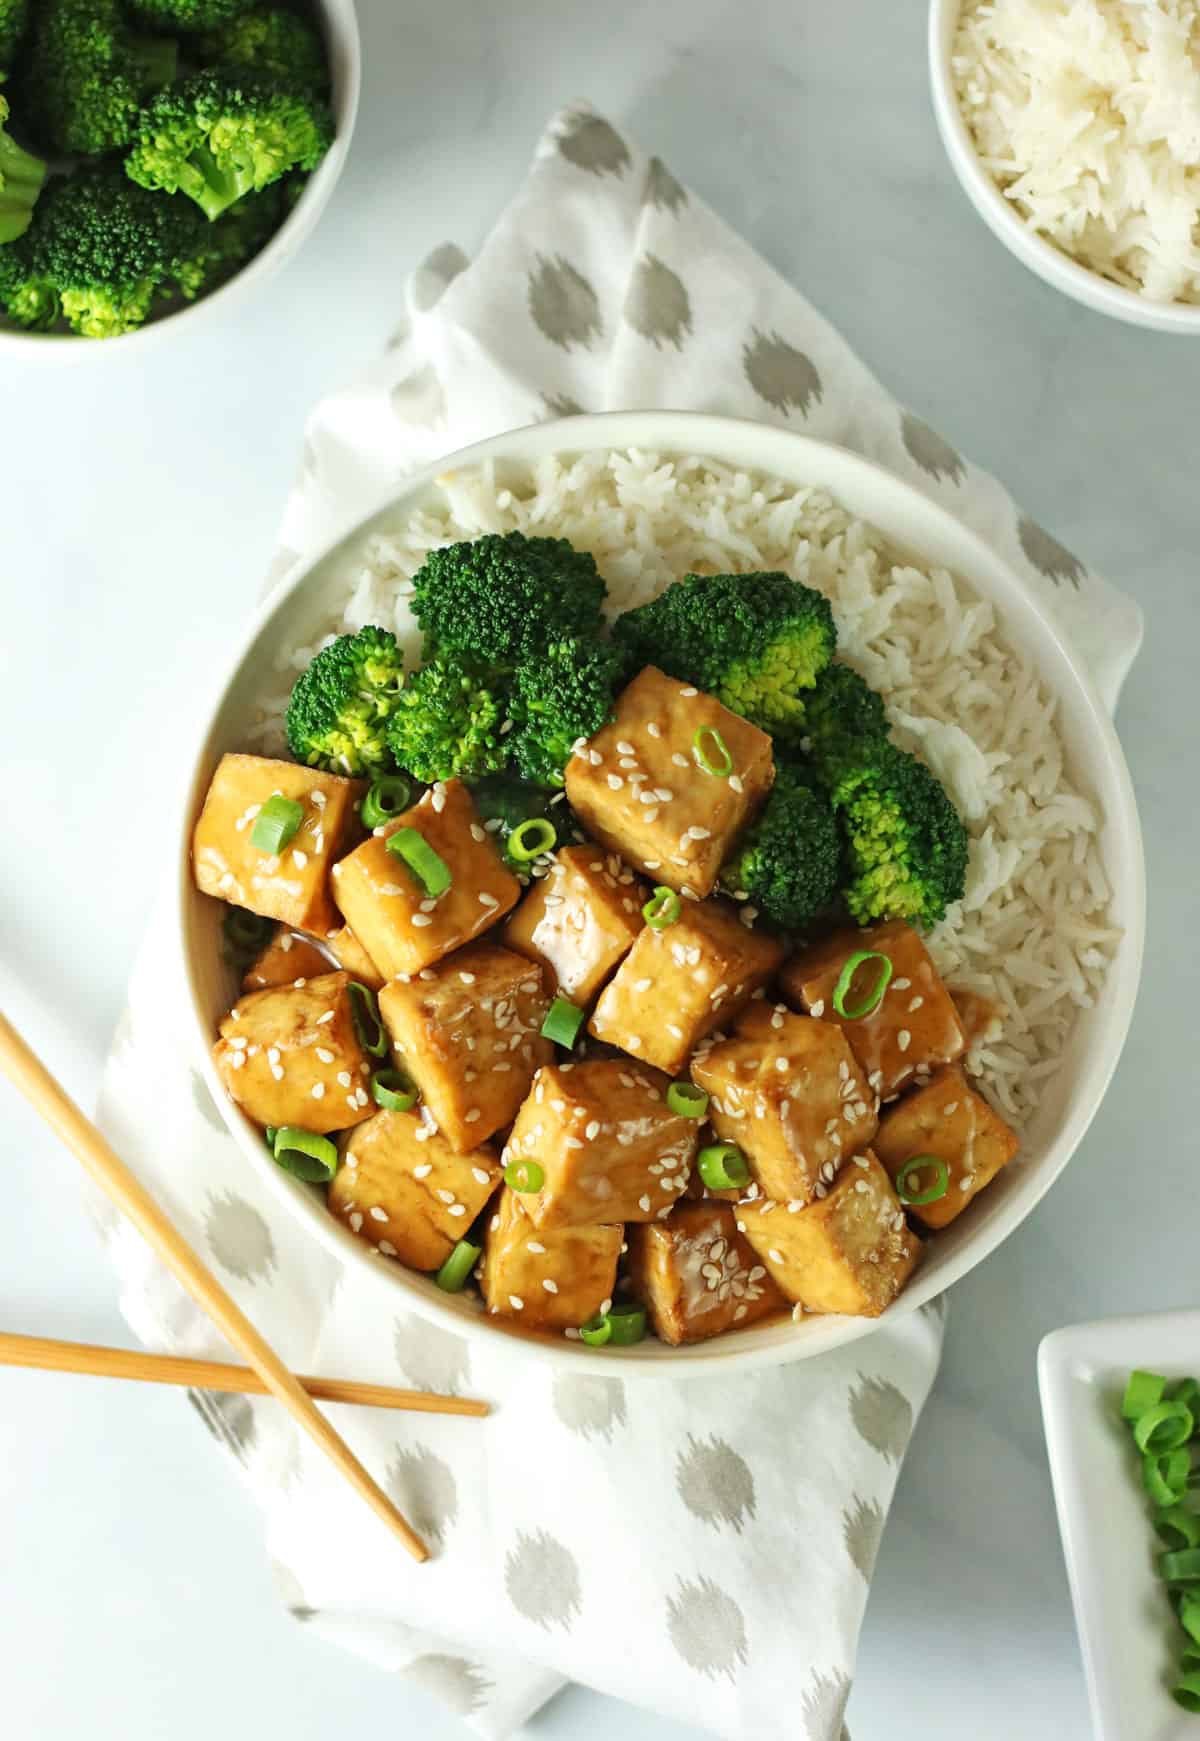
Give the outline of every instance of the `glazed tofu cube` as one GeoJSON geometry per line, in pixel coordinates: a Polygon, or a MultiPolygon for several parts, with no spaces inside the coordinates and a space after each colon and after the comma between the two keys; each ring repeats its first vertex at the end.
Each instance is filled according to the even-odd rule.
{"type": "Polygon", "coordinates": [[[481,1289],[489,1312],[517,1319],[527,1328],[563,1330],[580,1326],[611,1304],[623,1237],[622,1226],[596,1224],[553,1231],[538,1230],[523,1212],[516,1195],[506,1187],[501,1193],[487,1232],[481,1289]]]}
{"type": "Polygon", "coordinates": [[[326,945],[340,966],[351,974],[354,979],[377,993],[384,987],[385,979],[348,925],[344,925],[329,934],[325,939],[326,945]]]}
{"type": "Polygon", "coordinates": [[[818,1182],[831,1183],[844,1156],[858,1152],[873,1136],[877,1123],[875,1098],[843,1032],[836,1025],[793,1014],[780,1007],[757,1002],[739,1020],[737,1036],[712,1046],[692,1060],[692,1078],[710,1094],[709,1119],[719,1136],[743,1148],[760,1189],[770,1198],[807,1203],[813,1199],[818,1182]]]}
{"type": "Polygon", "coordinates": [[[544,1183],[539,1191],[522,1194],[522,1209],[535,1227],[552,1228],[615,1221],[642,1222],[664,1217],[686,1186],[699,1138],[700,1122],[672,1113],[665,1104],[669,1079],[632,1062],[605,1059],[540,1069],[505,1146],[503,1162],[534,1161],[543,1169],[544,1183]]]}
{"type": "Polygon", "coordinates": [[[701,1040],[738,1012],[776,969],[784,953],[777,939],[742,925],[733,906],[718,901],[684,902],[678,921],[660,931],[644,925],[634,946],[600,998],[588,1028],[591,1034],[673,1075],[677,1074],[701,1040]]]}
{"type": "MultiPolygon", "coordinates": [[[[842,1027],[875,1092],[886,1103],[914,1078],[957,1059],[964,1051],[964,1036],[955,1007],[918,933],[902,921],[893,921],[861,931],[840,932],[794,957],[783,969],[779,979],[787,997],[809,1014],[842,1027]],[[891,977],[880,1003],[860,1019],[840,1016],[834,1008],[834,995],[847,960],[858,951],[883,954],[891,964],[891,977]]],[[[866,961],[858,968],[842,1001],[852,1011],[867,1001],[882,970],[878,961],[866,961]]]]}
{"type": "Polygon", "coordinates": [[[573,755],[564,773],[568,798],[586,832],[661,883],[705,897],[715,886],[719,870],[736,837],[763,804],[775,776],[771,738],[711,697],[648,666],[618,697],[614,718],[573,755]],[[702,761],[723,765],[722,742],[732,766],[727,776],[707,771],[702,761]]]}
{"type": "Polygon", "coordinates": [[[969,1054],[999,1038],[1003,1030],[1005,1015],[1003,1006],[991,999],[970,990],[953,988],[950,993],[964,1038],[965,1051],[969,1054]]]}
{"type": "Polygon", "coordinates": [[[815,1313],[877,1317],[897,1297],[917,1262],[921,1245],[910,1229],[888,1175],[870,1151],[845,1163],[825,1196],[805,1207],[759,1199],[739,1203],[735,1210],[737,1225],[788,1299],[815,1313]]]}
{"type": "Polygon", "coordinates": [[[490,836],[484,831],[467,788],[458,779],[433,786],[413,808],[397,817],[332,868],[333,897],[357,939],[384,978],[415,973],[486,931],[516,905],[522,886],[505,867],[490,836]],[[388,850],[387,841],[401,828],[414,828],[447,866],[453,881],[443,894],[432,898],[404,861],[388,850]]]}
{"type": "Polygon", "coordinates": [[[380,995],[380,1012],[393,1040],[397,1058],[416,1083],[435,1123],[455,1151],[466,1152],[511,1122],[528,1093],[536,1071],[553,1056],[553,1045],[539,1034],[549,1003],[538,966],[497,945],[482,943],[465,948],[438,965],[390,982],[380,995]]]}
{"type": "Polygon", "coordinates": [[[242,991],[250,992],[281,985],[292,985],[298,979],[309,979],[327,974],[331,969],[331,963],[312,942],[280,928],[245,972],[242,981],[242,991]]]}
{"type": "Polygon", "coordinates": [[[546,878],[536,881],[507,922],[502,938],[507,946],[545,966],[550,987],[581,1007],[589,1005],[609,976],[631,949],[644,924],[641,911],[648,893],[619,859],[597,847],[586,845],[560,849],[546,878]]]}
{"type": "Polygon", "coordinates": [[[724,1202],[680,1203],[664,1221],[629,1230],[629,1273],[635,1296],[645,1305],[653,1329],[660,1339],[672,1345],[701,1341],[734,1328],[749,1325],[787,1304],[754,1250],[736,1228],[734,1210],[724,1202]]]}
{"type": "MultiPolygon", "coordinates": [[[[910,1212],[928,1228],[947,1226],[1017,1153],[1020,1139],[997,1113],[971,1088],[961,1070],[953,1066],[938,1071],[925,1086],[906,1095],[884,1114],[874,1146],[884,1167],[894,1180],[906,1161],[921,1154],[941,1158],[949,1171],[946,1195],[925,1205],[912,1205],[910,1212]]],[[[911,1187],[918,1192],[933,1177],[917,1174],[911,1177],[911,1187]]]]}
{"type": "Polygon", "coordinates": [[[355,1128],[344,1145],[342,1162],[328,1189],[328,1208],[358,1236],[417,1271],[437,1270],[472,1224],[502,1180],[494,1149],[487,1145],[458,1155],[419,1113],[382,1110],[355,1128]]]}
{"type": "Polygon", "coordinates": [[[218,765],[193,833],[192,860],[196,885],[204,892],[296,928],[322,936],[338,922],[329,891],[330,867],[360,834],[355,806],[365,789],[363,783],[288,762],[241,754],[226,754],[218,765]],[[254,824],[264,804],[275,794],[302,804],[304,814],[299,829],[277,857],[253,845],[254,824]]]}
{"type": "Polygon", "coordinates": [[[270,988],[241,997],[237,1006],[222,1020],[213,1057],[227,1092],[249,1117],[264,1126],[297,1126],[321,1134],[348,1128],[368,1118],[374,1109],[370,1091],[370,1064],[357,1035],[349,991],[350,975],[334,971],[287,987],[270,988]]]}

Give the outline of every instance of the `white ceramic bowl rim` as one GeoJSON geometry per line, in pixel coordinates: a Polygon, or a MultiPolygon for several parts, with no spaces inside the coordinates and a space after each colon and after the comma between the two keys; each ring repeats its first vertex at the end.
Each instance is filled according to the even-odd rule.
{"type": "Polygon", "coordinates": [[[928,33],[928,55],[932,98],[936,121],[954,172],[972,204],[994,234],[1018,259],[1047,283],[1095,311],[1153,330],[1200,335],[1200,305],[1158,302],[1113,283],[1068,256],[1031,228],[981,164],[958,102],[950,66],[953,37],[964,0],[931,0],[928,33]]]}
{"type": "Polygon", "coordinates": [[[161,340],[165,334],[176,335],[219,307],[226,310],[233,298],[272,275],[311,236],[342,174],[356,123],[361,91],[361,44],[354,0],[312,0],[324,30],[329,58],[336,133],[332,146],[308,180],[300,199],[268,242],[250,261],[217,289],[154,318],[133,332],[102,340],[85,340],[72,333],[31,333],[0,325],[0,350],[18,360],[33,363],[81,363],[85,357],[126,355],[130,348],[161,340]]]}
{"type": "MultiPolygon", "coordinates": [[[[375,521],[425,494],[442,474],[494,461],[523,464],[539,457],[607,449],[710,455],[716,461],[871,500],[874,513],[855,505],[849,510],[884,526],[896,515],[918,525],[931,546],[947,545],[959,554],[945,564],[985,592],[994,585],[1041,645],[1041,667],[1058,664],[1060,698],[1072,684],[1087,724],[1086,739],[1095,784],[1106,789],[1106,816],[1126,859],[1115,889],[1125,891],[1125,934],[1109,973],[1103,1004],[1090,1014],[1098,1024],[1098,1036],[1080,1060],[1072,1100],[1057,1137],[1036,1164],[1030,1161],[1021,1187],[933,1273],[923,1265],[895,1305],[879,1319],[829,1317],[771,1323],[700,1344],[669,1350],[653,1340],[621,1351],[620,1376],[684,1378],[811,1357],[858,1339],[933,1299],[995,1249],[1033,1209],[1081,1143],[1116,1067],[1130,1024],[1141,965],[1145,917],[1144,865],[1134,792],[1112,721],[1079,662],[1037,599],[975,534],[897,476],[842,448],[749,421],[685,412],[632,411],[579,416],[507,432],[450,455],[388,490],[356,525],[331,540],[262,603],[238,643],[202,716],[191,773],[176,820],[176,918],[196,1061],[231,1132],[261,1180],[340,1262],[355,1266],[420,1315],[460,1335],[535,1347],[539,1357],[572,1370],[615,1375],[613,1356],[562,1338],[529,1335],[438,1294],[427,1280],[377,1256],[330,1215],[322,1202],[273,1164],[255,1127],[230,1103],[211,1060],[212,1015],[205,1006],[188,940],[200,897],[191,879],[191,829],[222,745],[213,744],[225,698],[301,592],[332,557],[356,547],[375,521]]],[[[902,547],[919,548],[912,537],[892,539],[902,547]]]]}

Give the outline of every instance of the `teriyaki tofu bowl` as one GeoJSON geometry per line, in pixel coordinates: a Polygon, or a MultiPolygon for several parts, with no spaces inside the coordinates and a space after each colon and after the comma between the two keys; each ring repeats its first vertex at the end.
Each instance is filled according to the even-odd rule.
{"type": "Polygon", "coordinates": [[[494,438],[417,477],[268,601],[233,661],[200,742],[180,833],[179,921],[197,1045],[207,1079],[246,1161],[319,1241],[419,1312],[471,1336],[508,1336],[560,1363],[683,1373],[816,1355],[928,1301],[986,1256],[1031,1210],[1080,1142],[1117,1062],[1137,989],[1144,915],[1142,854],[1133,792],[1111,723],[1084,673],[1030,593],[974,535],[898,480],[843,451],[754,425],[682,413],[622,413],[563,421],[494,438]]]}

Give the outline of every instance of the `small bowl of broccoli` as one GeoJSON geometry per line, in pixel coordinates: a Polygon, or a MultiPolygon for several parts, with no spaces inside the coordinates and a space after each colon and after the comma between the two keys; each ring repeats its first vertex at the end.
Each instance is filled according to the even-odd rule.
{"type": "Polygon", "coordinates": [[[312,232],[339,178],[355,121],[360,85],[360,46],[353,0],[0,0],[0,349],[31,358],[79,355],[75,339],[141,341],[277,269],[312,232]]]}

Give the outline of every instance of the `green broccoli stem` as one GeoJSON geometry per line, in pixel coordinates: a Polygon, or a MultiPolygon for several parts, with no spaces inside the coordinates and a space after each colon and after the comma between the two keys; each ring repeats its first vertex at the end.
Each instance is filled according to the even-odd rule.
{"type": "Polygon", "coordinates": [[[202,144],[195,147],[188,156],[188,167],[196,175],[181,186],[213,222],[254,188],[252,172],[240,173],[228,173],[219,166],[207,145],[202,144]]]}
{"type": "Polygon", "coordinates": [[[46,164],[39,158],[24,150],[0,126],[0,244],[12,242],[23,234],[28,227],[46,177],[46,164]]]}

